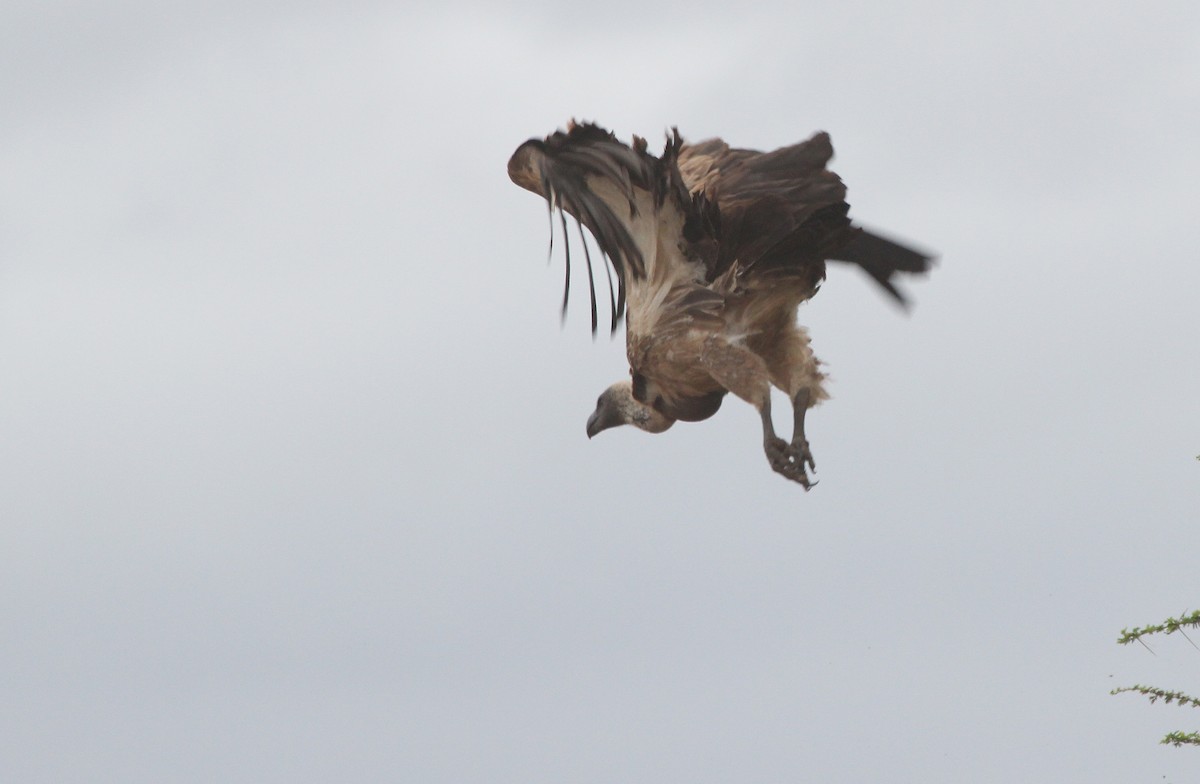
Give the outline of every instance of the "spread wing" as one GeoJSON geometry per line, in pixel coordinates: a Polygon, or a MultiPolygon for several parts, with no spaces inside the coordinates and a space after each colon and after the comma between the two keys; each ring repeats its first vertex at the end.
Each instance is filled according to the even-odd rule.
{"type": "Polygon", "coordinates": [[[742,275],[781,272],[804,274],[818,280],[823,277],[825,259],[848,261],[860,266],[901,304],[905,300],[891,281],[895,272],[925,273],[929,268],[931,257],[850,225],[845,188],[840,178],[826,168],[834,152],[828,134],[821,132],[800,143],[768,152],[733,148],[718,138],[681,148],[678,165],[689,191],[716,205],[719,215],[719,250],[710,272],[710,279],[727,271],[736,262],[742,275]]]}
{"type": "MultiPolygon", "coordinates": [[[[571,124],[567,131],[559,131],[541,140],[532,138],[517,149],[507,165],[511,180],[546,199],[551,218],[552,248],[555,210],[559,213],[567,265],[563,304],[564,314],[569,297],[570,271],[570,243],[567,237],[566,214],[591,231],[606,261],[613,332],[626,308],[626,294],[639,314],[651,310],[656,314],[644,328],[651,331],[658,314],[673,305],[694,306],[704,296],[696,295],[683,304],[655,295],[684,280],[704,281],[704,255],[713,256],[715,248],[680,174],[675,160],[683,143],[676,132],[660,158],[647,153],[645,140],[635,137],[632,147],[619,141],[611,133],[593,124],[571,124]],[[617,289],[614,294],[609,264],[617,276],[617,289]]],[[[593,334],[597,328],[597,308],[591,256],[585,236],[579,231],[587,263],[593,334]]],[[[711,296],[705,305],[712,306],[711,296]]]]}

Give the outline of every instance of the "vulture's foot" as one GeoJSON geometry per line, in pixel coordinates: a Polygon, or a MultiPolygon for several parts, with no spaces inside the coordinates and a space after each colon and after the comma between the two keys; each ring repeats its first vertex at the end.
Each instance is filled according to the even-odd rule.
{"type": "Polygon", "coordinates": [[[807,492],[817,481],[810,480],[806,471],[806,466],[815,470],[815,464],[806,441],[790,444],[779,438],[773,437],[764,440],[764,449],[769,462],[773,470],[787,478],[802,485],[807,492]]]}
{"type": "Polygon", "coordinates": [[[788,447],[787,453],[789,458],[798,464],[804,466],[806,465],[809,471],[815,471],[815,462],[807,441],[802,438],[798,440],[794,440],[788,447]]]}

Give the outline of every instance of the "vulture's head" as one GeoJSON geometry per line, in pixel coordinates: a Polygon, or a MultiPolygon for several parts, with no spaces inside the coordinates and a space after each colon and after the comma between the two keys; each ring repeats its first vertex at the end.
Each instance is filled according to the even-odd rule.
{"type": "Polygon", "coordinates": [[[595,410],[587,422],[587,434],[589,438],[604,430],[621,425],[630,424],[649,433],[661,433],[672,426],[675,420],[640,402],[634,398],[631,381],[627,379],[613,384],[599,396],[595,410]]]}

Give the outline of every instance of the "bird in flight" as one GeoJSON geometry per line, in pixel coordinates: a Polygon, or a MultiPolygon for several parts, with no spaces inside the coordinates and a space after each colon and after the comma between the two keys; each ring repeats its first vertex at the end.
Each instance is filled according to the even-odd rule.
{"type": "Polygon", "coordinates": [[[559,215],[567,265],[563,313],[569,297],[571,260],[566,214],[577,222],[587,264],[593,335],[599,326],[592,257],[582,227],[589,229],[601,252],[608,282],[612,332],[625,316],[630,376],[605,389],[587,423],[587,437],[626,423],[651,433],[661,433],[678,421],[701,421],[714,415],[729,392],[753,405],[760,413],[764,451],[773,470],[809,490],[816,465],[804,431],[806,410],[828,397],[807,331],[796,323],[796,308],[814,295],[825,277],[827,259],[857,264],[900,304],[907,303],[892,279],[899,273],[927,273],[932,257],[850,224],[843,181],[826,167],[834,152],[828,134],[821,132],[802,142],[769,152],[733,148],[719,138],[688,145],[673,128],[660,157],[647,152],[647,141],[635,135],[630,146],[596,124],[571,122],[566,130],[520,144],[507,164],[510,179],[548,201],[552,251],[555,213],[559,215]],[[771,385],[781,389],[790,399],[794,417],[790,442],[777,436],[771,418],[771,385]],[[610,265],[618,280],[614,290],[610,265]]]}

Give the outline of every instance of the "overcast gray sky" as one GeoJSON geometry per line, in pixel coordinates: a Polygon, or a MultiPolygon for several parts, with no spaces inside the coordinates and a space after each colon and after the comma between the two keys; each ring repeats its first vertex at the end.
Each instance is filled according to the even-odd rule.
{"type": "Polygon", "coordinates": [[[1196,715],[1107,691],[1136,680],[1196,691],[1200,653],[1173,637],[1147,651],[1114,645],[1117,631],[1196,607],[1200,431],[1197,301],[1200,290],[1200,7],[1193,3],[881,3],[452,5],[421,13],[384,3],[8,3],[0,7],[0,701],[0,772],[12,782],[1006,782],[1191,781],[1196,753],[1155,745],[1168,729],[1196,729],[1196,715]],[[936,273],[908,287],[917,307],[906,317],[854,270],[838,269],[800,314],[832,376],[832,399],[808,417],[820,484],[808,495],[768,470],[753,409],[732,399],[715,419],[658,436],[613,430],[588,443],[583,427],[598,392],[625,372],[623,340],[590,340],[584,299],[559,328],[560,262],[547,268],[544,204],[507,181],[504,163],[521,140],[551,132],[574,116],[659,142],[671,124],[692,141],[718,134],[740,147],[774,148],[828,129],[856,219],[937,251],[936,273]]]}

